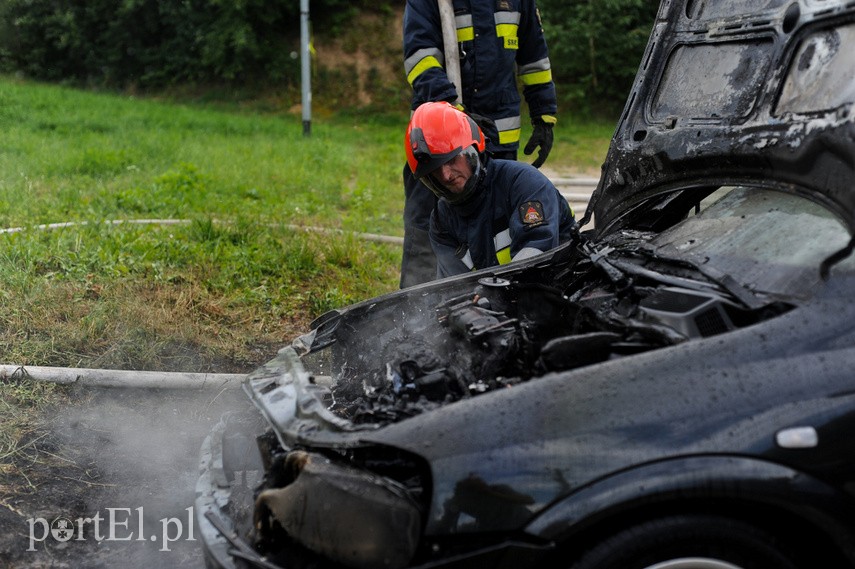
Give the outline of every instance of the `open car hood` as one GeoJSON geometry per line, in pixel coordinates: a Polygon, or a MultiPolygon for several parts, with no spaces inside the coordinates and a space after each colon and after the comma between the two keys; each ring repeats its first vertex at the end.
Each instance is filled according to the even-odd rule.
{"type": "MultiPolygon", "coordinates": [[[[232,555],[266,566],[278,557],[288,567],[315,567],[314,556],[300,564],[302,551],[352,567],[445,567],[542,565],[540,555],[555,555],[571,564],[574,543],[590,545],[614,527],[700,506],[706,525],[709,504],[735,504],[774,518],[817,543],[807,524],[823,518],[817,495],[839,507],[851,496],[852,476],[839,456],[851,456],[852,381],[855,255],[855,0],[664,0],[630,97],[619,122],[586,218],[594,217],[596,227],[541,255],[397,291],[325,314],[272,360],[248,375],[243,387],[264,418],[238,418],[204,449],[196,509],[209,553],[230,568],[232,555]],[[794,490],[823,470],[840,493],[812,484],[803,494],[809,516],[795,525],[794,490]],[[242,502],[234,498],[247,474],[264,469],[264,482],[242,502]],[[788,502],[781,517],[754,492],[761,475],[777,501],[788,502]],[[229,448],[254,440],[258,460],[241,462],[229,448]],[[241,534],[211,524],[227,514],[241,534]],[[254,549],[233,537],[252,535],[254,549]],[[234,481],[223,472],[232,461],[234,481]],[[572,547],[551,549],[557,539],[572,547]]],[[[834,512],[847,525],[852,507],[834,512]]],[[[614,538],[594,551],[622,542],[614,538]]]]}
{"type": "Polygon", "coordinates": [[[598,236],[631,223],[633,210],[649,198],[676,190],[704,192],[708,187],[731,184],[760,185],[802,193],[830,206],[851,228],[855,222],[855,190],[851,185],[855,163],[855,4],[844,0],[676,0],[663,2],[632,90],[613,137],[599,184],[586,215],[595,219],[598,236]]]}
{"type": "Polygon", "coordinates": [[[855,223],[855,4],[850,0],[664,0],[641,66],[610,147],[600,182],[585,216],[595,216],[595,231],[536,258],[399,291],[321,316],[303,337],[249,377],[246,388],[285,446],[356,444],[367,432],[456,401],[543,377],[749,327],[782,315],[807,300],[834,263],[850,254],[855,223]],[[822,215],[800,217],[807,207],[803,200],[844,222],[848,233],[827,225],[822,215]],[[717,190],[729,194],[700,211],[700,202],[717,190]],[[780,194],[769,202],[762,194],[780,194]]]}

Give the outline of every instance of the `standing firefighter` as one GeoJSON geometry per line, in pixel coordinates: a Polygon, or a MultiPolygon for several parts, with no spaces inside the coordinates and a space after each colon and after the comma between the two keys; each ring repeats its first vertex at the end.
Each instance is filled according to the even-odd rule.
{"type": "Polygon", "coordinates": [[[429,230],[430,241],[437,258],[437,276],[441,278],[530,257],[549,250],[572,238],[579,231],[571,208],[548,178],[531,165],[515,161],[492,158],[487,155],[484,135],[473,119],[446,102],[425,103],[414,112],[405,137],[405,148],[409,168],[415,178],[425,185],[439,200],[431,216],[429,230]]]}
{"type": "MultiPolygon", "coordinates": [[[[520,138],[520,94],[517,88],[517,76],[521,82],[534,130],[523,151],[527,156],[540,147],[534,166],[539,167],[548,156],[553,140],[552,127],[556,121],[557,105],[547,46],[534,0],[453,0],[458,53],[448,55],[459,58],[463,93],[458,92],[446,73],[440,10],[436,0],[407,0],[404,18],[404,63],[408,81],[413,88],[412,110],[427,102],[446,101],[454,103],[471,115],[490,119],[481,122],[486,140],[486,150],[491,157],[516,161],[520,138]]],[[[435,195],[417,181],[409,168],[404,167],[405,204],[404,215],[405,232],[400,284],[402,288],[432,280],[435,275],[436,259],[430,247],[428,236],[430,213],[436,205],[435,195]]]]}

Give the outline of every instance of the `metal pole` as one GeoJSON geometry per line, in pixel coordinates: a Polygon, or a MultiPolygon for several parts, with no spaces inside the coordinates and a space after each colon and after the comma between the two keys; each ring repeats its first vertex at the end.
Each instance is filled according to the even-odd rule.
{"type": "Polygon", "coordinates": [[[302,106],[303,136],[310,136],[311,132],[311,83],[310,72],[311,68],[310,51],[309,24],[309,0],[300,0],[301,20],[301,68],[302,106]]]}

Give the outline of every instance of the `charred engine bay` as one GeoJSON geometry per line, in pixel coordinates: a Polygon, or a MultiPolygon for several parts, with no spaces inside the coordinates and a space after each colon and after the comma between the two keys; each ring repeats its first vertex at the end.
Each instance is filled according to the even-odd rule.
{"type": "Polygon", "coordinates": [[[749,307],[721,286],[710,281],[691,266],[645,253],[643,234],[620,234],[620,255],[609,246],[597,253],[579,246],[569,262],[514,274],[513,280],[487,276],[469,291],[442,300],[419,318],[409,319],[397,331],[381,333],[354,321],[329,349],[337,352],[335,368],[342,372],[331,388],[329,406],[334,413],[353,422],[380,424],[396,421],[454,401],[514,385],[553,372],[565,371],[698,338],[707,337],[765,320],[790,308],[777,302],[749,307]]]}

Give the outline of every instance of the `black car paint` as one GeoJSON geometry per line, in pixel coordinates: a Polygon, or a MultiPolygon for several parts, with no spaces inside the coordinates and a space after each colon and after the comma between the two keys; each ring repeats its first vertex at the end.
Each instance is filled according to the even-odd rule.
{"type": "MultiPolygon", "coordinates": [[[[587,368],[547,376],[486,397],[460,402],[363,435],[361,440],[401,448],[425,458],[433,467],[434,498],[425,531],[428,536],[467,530],[463,527],[441,525],[446,508],[453,507],[456,485],[472,476],[483,480],[485,489],[502,486],[531,496],[530,516],[589,483],[639,465],[681,457],[723,453],[761,457],[819,477],[839,487],[855,487],[855,473],[837,470],[835,463],[825,464],[815,449],[785,451],[777,449],[769,434],[784,428],[806,424],[816,427],[825,442],[824,416],[838,420],[828,436],[844,438],[843,445],[855,454],[855,438],[847,441],[842,434],[855,427],[855,384],[848,363],[855,363],[855,312],[840,313],[841,303],[832,297],[825,304],[815,304],[808,313],[797,309],[760,326],[598,364],[595,370],[587,368]],[[840,408],[846,409],[850,424],[842,424],[840,408]],[[626,409],[632,412],[612,413],[610,409],[626,409]],[[485,449],[485,439],[497,444],[485,449]],[[538,440],[531,440],[531,432],[539,433],[538,440]]],[[[514,530],[515,516],[486,518],[487,530],[514,530]]],[[[855,503],[852,496],[841,496],[841,502],[855,516],[855,503]]],[[[513,511],[517,504],[510,502],[505,507],[513,511]]]]}
{"type": "MultiPolygon", "coordinates": [[[[787,305],[752,325],[663,347],[557,372],[447,405],[432,405],[406,420],[357,424],[334,414],[315,395],[325,395],[314,376],[335,375],[355,357],[359,370],[384,363],[375,348],[430,329],[435,307],[447,299],[474,292],[483,278],[549,283],[583,262],[619,291],[643,277],[673,286],[688,275],[725,301],[760,311],[771,303],[710,269],[627,275],[626,260],[602,245],[626,232],[658,232],[676,223],[693,205],[721,186],[753,185],[791,193],[813,200],[837,214],[852,234],[855,229],[855,103],[830,96],[800,100],[792,88],[813,72],[817,85],[832,81],[807,48],[821,44],[832,27],[853,30],[855,4],[842,2],[664,0],[637,78],[619,122],[586,218],[595,218],[594,245],[578,242],[511,266],[419,286],[327,314],[273,362],[251,374],[246,389],[273,428],[277,443],[286,449],[307,448],[356,467],[364,467],[375,456],[397,456],[418,474],[417,490],[424,509],[422,543],[413,561],[424,567],[532,567],[570,558],[584,547],[636,521],[665,513],[700,511],[724,514],[776,529],[787,540],[814,544],[814,551],[828,552],[824,567],[855,567],[855,472],[843,458],[855,456],[855,307],[851,302],[855,275],[829,266],[809,297],[784,299],[787,305]],[[818,445],[792,449],[775,441],[777,433],[802,426],[816,429],[818,445]],[[277,384],[290,368],[292,383],[277,384]],[[298,354],[313,368],[305,372],[298,354]]],[[[210,552],[219,549],[217,565],[229,564],[220,536],[199,522],[210,552]]],[[[829,69],[839,74],[851,42],[829,69]]]]}
{"type": "MultiPolygon", "coordinates": [[[[286,448],[397,449],[430,465],[431,499],[424,526],[425,542],[446,543],[450,536],[489,533],[509,536],[508,548],[547,552],[549,542],[572,542],[574,533],[588,530],[584,511],[609,512],[601,495],[616,500],[622,493],[600,488],[632,488],[628,501],[611,505],[619,513],[666,504],[739,500],[734,506],[767,505],[770,517],[790,511],[795,519],[811,519],[833,537],[855,512],[853,473],[837,462],[840,453],[855,452],[855,441],[845,437],[855,429],[855,386],[848,371],[855,360],[855,310],[844,302],[854,283],[843,275],[823,285],[807,308],[796,308],[763,324],[563,373],[552,374],[500,391],[442,407],[394,424],[357,426],[330,415],[308,391],[285,399],[261,386],[284,370],[260,368],[250,379],[259,383],[252,392],[286,448]],[[778,430],[806,425],[816,428],[823,444],[816,449],[780,450],[771,435],[778,430]],[[838,518],[829,520],[816,513],[820,498],[838,518]],[[835,440],[833,457],[822,456],[827,437],[835,440]],[[631,413],[611,413],[610,409],[631,409],[631,413]]],[[[474,275],[417,291],[406,291],[364,303],[322,321],[309,340],[325,345],[361,340],[359,324],[366,321],[412,320],[412,304],[430,306],[439,298],[476,284],[474,275]]],[[[554,261],[532,263],[528,271],[553,270],[554,261]]],[[[852,551],[851,535],[840,537],[839,549],[852,551]]],[[[286,350],[279,358],[296,362],[296,354],[286,350]]],[[[488,551],[495,556],[496,543],[488,551]]]]}

